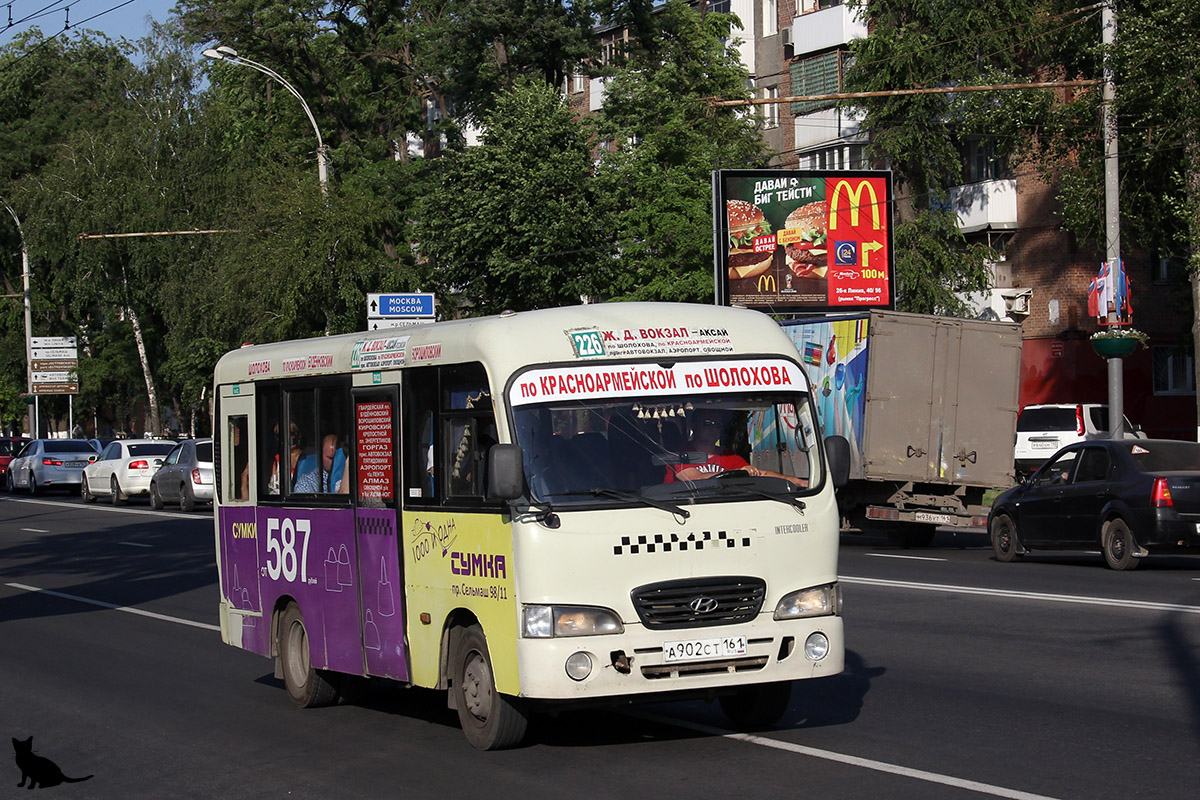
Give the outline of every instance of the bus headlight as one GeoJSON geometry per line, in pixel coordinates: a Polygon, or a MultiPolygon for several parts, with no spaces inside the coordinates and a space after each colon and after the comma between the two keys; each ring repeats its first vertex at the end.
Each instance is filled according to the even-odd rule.
{"type": "Polygon", "coordinates": [[[823,586],[801,590],[787,594],[778,603],[774,613],[774,620],[803,618],[841,614],[841,599],[837,583],[823,586]]]}
{"type": "Polygon", "coordinates": [[[524,638],[543,638],[613,634],[624,633],[623,625],[616,613],[609,609],[597,607],[571,606],[525,605],[523,609],[523,627],[522,634],[524,638]]]}

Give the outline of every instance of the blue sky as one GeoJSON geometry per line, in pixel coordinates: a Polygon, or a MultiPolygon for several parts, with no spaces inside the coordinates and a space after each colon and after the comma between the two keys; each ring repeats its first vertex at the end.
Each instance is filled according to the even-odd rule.
{"type": "Polygon", "coordinates": [[[86,28],[103,32],[114,40],[122,36],[133,41],[146,35],[149,29],[148,16],[160,22],[165,21],[177,0],[0,0],[0,46],[8,44],[21,32],[35,26],[48,36],[62,32],[69,17],[71,28],[86,28]]]}

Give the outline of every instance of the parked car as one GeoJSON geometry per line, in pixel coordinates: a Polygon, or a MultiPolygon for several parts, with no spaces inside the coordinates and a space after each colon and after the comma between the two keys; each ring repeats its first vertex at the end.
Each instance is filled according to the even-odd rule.
{"type": "MultiPolygon", "coordinates": [[[[1014,469],[1018,479],[1030,475],[1059,449],[1074,442],[1097,439],[1106,439],[1110,437],[1107,405],[1094,403],[1071,404],[1037,404],[1026,406],[1017,418],[1014,457],[1014,469]]],[[[1138,428],[1125,417],[1124,438],[1145,438],[1138,428]]]]}
{"type": "Polygon", "coordinates": [[[10,462],[7,469],[7,485],[11,491],[20,488],[28,490],[31,494],[49,488],[63,486],[70,488],[80,484],[83,470],[89,463],[97,458],[97,454],[84,439],[34,439],[29,441],[10,462]]]}
{"type": "Polygon", "coordinates": [[[1200,444],[1173,440],[1129,439],[1100,439],[1075,443],[1059,451],[1028,480],[995,498],[987,523],[996,559],[1006,563],[1035,549],[1100,549],[1108,566],[1117,570],[1134,569],[1143,556],[1160,552],[1200,553],[1200,444]]]}
{"type": "Polygon", "coordinates": [[[0,480],[3,480],[5,488],[7,488],[7,469],[9,464],[23,446],[24,447],[31,440],[24,437],[4,437],[0,439],[0,480]]]}
{"type": "Polygon", "coordinates": [[[213,441],[209,438],[182,441],[168,454],[161,469],[152,477],[150,485],[150,502],[153,509],[161,509],[167,501],[178,502],[182,511],[192,511],[198,502],[211,503],[213,499],[213,441]]]}
{"type": "Polygon", "coordinates": [[[114,505],[122,504],[130,497],[149,494],[150,481],[164,461],[164,457],[174,448],[174,443],[158,440],[135,439],[111,441],[96,460],[84,469],[80,489],[83,502],[93,502],[100,496],[108,496],[114,505]]]}

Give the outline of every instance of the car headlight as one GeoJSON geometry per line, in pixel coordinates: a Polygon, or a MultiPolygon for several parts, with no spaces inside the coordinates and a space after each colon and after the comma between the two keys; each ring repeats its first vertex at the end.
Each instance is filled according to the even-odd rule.
{"type": "Polygon", "coordinates": [[[774,620],[802,618],[841,614],[841,599],[838,584],[831,584],[797,591],[785,595],[778,603],[774,613],[774,620]]]}
{"type": "Polygon", "coordinates": [[[597,607],[555,605],[525,605],[523,609],[523,629],[522,634],[524,638],[544,638],[624,633],[623,625],[616,613],[609,609],[597,607]]]}

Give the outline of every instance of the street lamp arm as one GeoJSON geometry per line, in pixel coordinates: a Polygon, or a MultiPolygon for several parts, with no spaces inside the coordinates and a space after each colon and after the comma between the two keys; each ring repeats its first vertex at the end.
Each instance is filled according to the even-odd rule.
{"type": "Polygon", "coordinates": [[[323,140],[315,119],[308,104],[294,86],[275,71],[266,66],[240,55],[235,56],[228,56],[224,59],[234,64],[243,64],[272,78],[284,86],[300,103],[315,132],[320,149],[324,147],[323,140]]]}
{"type": "Polygon", "coordinates": [[[205,57],[253,69],[280,83],[284,88],[298,100],[314,131],[318,142],[317,155],[319,179],[322,195],[327,194],[328,172],[328,153],[315,118],[308,104],[295,87],[275,71],[264,65],[240,55],[236,50],[227,46],[220,46],[202,51],[205,57]]]}

